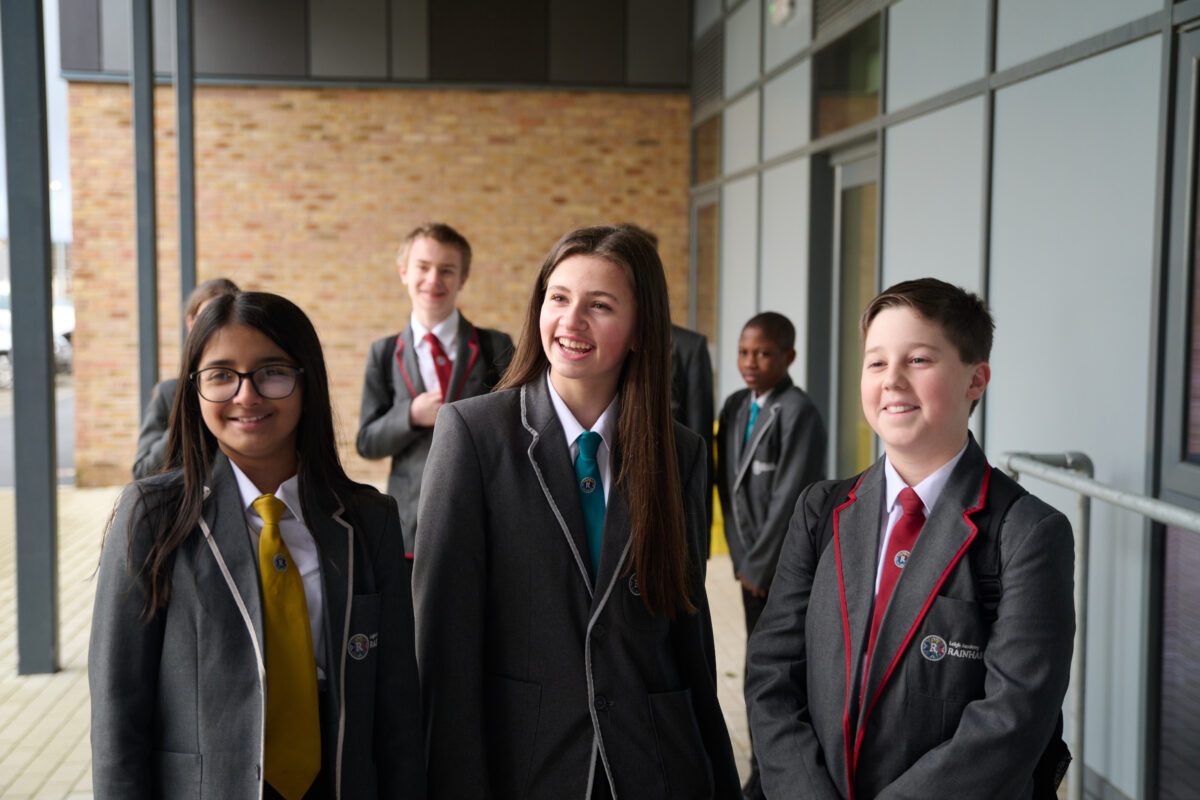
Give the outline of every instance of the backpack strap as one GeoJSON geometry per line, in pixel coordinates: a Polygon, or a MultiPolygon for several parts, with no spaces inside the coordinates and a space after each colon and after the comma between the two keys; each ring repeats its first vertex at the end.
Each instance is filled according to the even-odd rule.
{"type": "Polygon", "coordinates": [[[838,481],[834,481],[823,503],[816,530],[809,533],[814,550],[818,555],[818,561],[832,539],[833,535],[833,513],[836,508],[849,499],[849,494],[860,481],[864,473],[860,473],[851,477],[838,481]]]}
{"type": "Polygon", "coordinates": [[[984,621],[989,630],[997,617],[999,604],[1002,594],[1000,532],[1008,512],[1016,501],[1027,494],[1027,490],[1001,470],[990,467],[989,485],[983,509],[973,518],[979,532],[969,551],[970,563],[978,600],[982,608],[984,621]]]}
{"type": "Polygon", "coordinates": [[[383,377],[384,386],[388,397],[393,398],[394,394],[391,365],[395,357],[396,346],[399,334],[388,337],[381,352],[379,369],[383,377]]]}

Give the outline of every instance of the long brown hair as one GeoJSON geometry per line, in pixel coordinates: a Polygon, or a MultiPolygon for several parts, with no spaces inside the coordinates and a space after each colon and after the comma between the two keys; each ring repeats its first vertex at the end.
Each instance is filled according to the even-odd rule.
{"type": "Polygon", "coordinates": [[[632,286],[637,308],[632,352],[626,357],[619,384],[620,406],[614,455],[617,468],[614,489],[621,492],[631,516],[632,566],[639,583],[642,600],[649,611],[670,618],[697,610],[690,598],[687,533],[670,406],[671,332],[666,278],[657,252],[643,234],[629,226],[602,226],[578,229],[564,236],[547,255],[535,282],[519,343],[510,366],[497,389],[517,387],[542,379],[550,365],[540,337],[540,317],[549,278],[561,261],[576,255],[600,256],[622,269],[632,286]]]}
{"type": "Polygon", "coordinates": [[[144,519],[149,521],[153,534],[149,550],[141,564],[134,565],[146,588],[142,616],[147,621],[168,604],[171,592],[170,573],[176,551],[195,537],[204,498],[204,488],[220,446],[203,421],[199,400],[189,375],[197,369],[208,342],[216,332],[230,325],[245,325],[265,335],[288,354],[302,369],[298,391],[302,391],[303,409],[296,431],[300,498],[306,519],[312,510],[331,511],[337,507],[337,490],[353,486],[341,464],[335,439],[327,373],[319,339],[307,315],[291,301],[270,293],[248,292],[218,296],[204,307],[185,343],[178,386],[170,416],[166,468],[170,475],[138,484],[140,515],[135,513],[130,535],[144,519]]]}

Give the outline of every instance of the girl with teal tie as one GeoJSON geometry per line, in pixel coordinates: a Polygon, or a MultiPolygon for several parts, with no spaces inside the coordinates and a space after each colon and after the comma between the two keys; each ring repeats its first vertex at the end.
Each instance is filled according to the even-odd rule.
{"type": "Polygon", "coordinates": [[[548,254],[535,281],[520,343],[497,392],[444,406],[437,419],[418,515],[414,584],[420,668],[429,741],[429,796],[571,800],[739,797],[740,788],[716,691],[711,626],[704,589],[706,458],[701,439],[673,422],[670,413],[670,319],[665,278],[657,253],[644,234],[628,226],[584,228],[565,235],[548,254]]]}

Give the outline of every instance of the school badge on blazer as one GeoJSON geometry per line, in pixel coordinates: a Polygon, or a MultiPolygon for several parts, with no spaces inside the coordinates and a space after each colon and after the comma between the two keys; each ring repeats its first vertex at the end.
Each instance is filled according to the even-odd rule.
{"type": "Polygon", "coordinates": [[[378,646],[378,633],[369,635],[359,633],[351,636],[347,643],[347,651],[349,656],[358,661],[365,659],[369,654],[371,649],[378,646]]]}

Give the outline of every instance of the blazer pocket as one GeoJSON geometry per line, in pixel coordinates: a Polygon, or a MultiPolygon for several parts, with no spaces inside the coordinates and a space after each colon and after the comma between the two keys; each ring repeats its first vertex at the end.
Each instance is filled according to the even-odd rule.
{"type": "Polygon", "coordinates": [[[490,784],[496,796],[517,798],[525,795],[529,781],[540,715],[540,702],[541,688],[539,684],[488,674],[484,680],[486,749],[488,755],[490,784]]]}
{"type": "Polygon", "coordinates": [[[181,753],[160,751],[155,754],[155,796],[183,800],[197,800],[201,797],[202,757],[199,753],[181,753]]]}
{"type": "Polygon", "coordinates": [[[956,704],[965,704],[983,696],[986,672],[983,658],[988,644],[982,617],[982,609],[976,602],[937,595],[910,647],[905,670],[910,691],[928,697],[944,700],[956,704]]]}
{"type": "Polygon", "coordinates": [[[679,691],[651,694],[647,696],[668,797],[693,800],[712,797],[715,790],[711,764],[706,752],[692,703],[691,690],[685,689],[679,691]]]}

